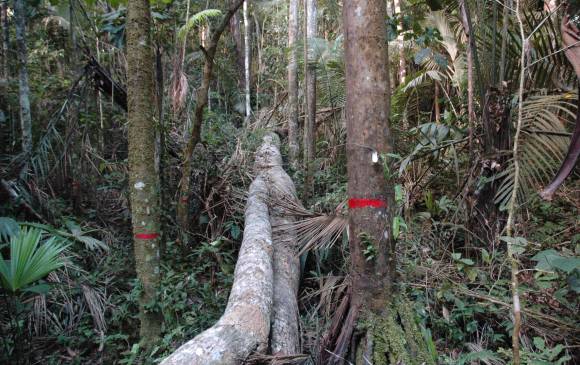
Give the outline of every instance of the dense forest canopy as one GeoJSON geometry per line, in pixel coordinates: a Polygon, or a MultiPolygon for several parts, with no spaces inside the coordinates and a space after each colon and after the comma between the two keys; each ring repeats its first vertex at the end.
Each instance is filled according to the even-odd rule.
{"type": "Polygon", "coordinates": [[[0,363],[9,364],[385,364],[399,365],[472,364],[559,365],[580,363],[580,192],[577,165],[580,149],[580,5],[577,0],[67,0],[0,0],[0,363]]]}

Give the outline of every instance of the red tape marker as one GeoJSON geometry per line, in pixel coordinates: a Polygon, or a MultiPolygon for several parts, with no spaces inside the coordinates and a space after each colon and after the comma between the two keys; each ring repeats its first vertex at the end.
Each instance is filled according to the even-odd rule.
{"type": "Polygon", "coordinates": [[[349,208],[363,208],[367,207],[378,208],[386,208],[388,204],[384,201],[379,199],[368,199],[352,198],[348,200],[348,204],[349,208]]]}
{"type": "Polygon", "coordinates": [[[159,237],[159,234],[157,233],[137,233],[139,234],[135,234],[135,238],[140,239],[146,240],[150,240],[155,239],[159,237]]]}

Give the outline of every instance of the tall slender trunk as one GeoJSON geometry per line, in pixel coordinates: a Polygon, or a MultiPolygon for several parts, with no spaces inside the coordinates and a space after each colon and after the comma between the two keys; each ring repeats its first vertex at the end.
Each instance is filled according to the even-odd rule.
{"type": "Polygon", "coordinates": [[[197,92],[197,100],[194,112],[194,118],[190,137],[183,151],[183,157],[182,176],[179,187],[179,194],[176,214],[178,223],[183,230],[187,230],[189,223],[189,193],[191,189],[191,161],[194,149],[201,137],[201,130],[203,119],[203,113],[208,101],[208,95],[213,69],[214,59],[220,37],[233,16],[245,0],[233,0],[230,4],[228,11],[225,13],[220,23],[214,30],[209,39],[207,47],[203,49],[205,56],[205,61],[204,65],[201,85],[197,92]]]}
{"type": "Polygon", "coordinates": [[[9,47],[9,32],[8,9],[8,0],[2,0],[0,5],[1,7],[0,12],[0,16],[2,20],[2,53],[3,57],[2,62],[2,77],[7,79],[9,75],[8,64],[9,55],[8,57],[9,47]]]}
{"type": "Polygon", "coordinates": [[[460,0],[461,22],[468,41],[466,49],[467,67],[467,97],[468,101],[467,105],[468,111],[468,122],[469,130],[468,135],[470,158],[473,158],[473,138],[475,126],[474,99],[473,91],[474,87],[473,64],[473,51],[471,44],[472,33],[468,21],[468,16],[467,14],[465,0],[460,0]]]}
{"type": "Polygon", "coordinates": [[[313,163],[315,155],[316,127],[316,66],[311,54],[308,50],[312,39],[316,37],[317,33],[317,0],[305,0],[305,21],[306,25],[305,36],[305,63],[306,71],[305,75],[306,97],[306,121],[304,125],[304,139],[303,143],[304,149],[304,163],[306,171],[304,189],[304,199],[306,203],[313,193],[313,163]]]}
{"type": "Polygon", "coordinates": [[[401,17],[397,23],[397,30],[398,34],[397,36],[397,40],[399,55],[399,66],[398,71],[399,81],[400,85],[405,83],[406,73],[406,63],[404,51],[404,37],[402,33],[403,29],[403,20],[401,16],[401,0],[394,0],[394,11],[396,15],[401,17]]]}
{"type": "Polygon", "coordinates": [[[298,0],[290,0],[289,4],[288,27],[288,46],[289,50],[288,67],[288,107],[289,111],[288,122],[288,131],[289,157],[291,166],[295,169],[298,167],[299,143],[299,124],[298,120],[299,116],[298,101],[298,78],[297,55],[296,43],[299,31],[298,12],[298,0]]]}
{"type": "Polygon", "coordinates": [[[29,92],[29,86],[27,62],[28,61],[26,39],[26,15],[25,0],[15,0],[14,7],[14,14],[16,31],[17,54],[19,74],[19,91],[20,109],[21,137],[22,151],[27,154],[31,154],[33,145],[32,136],[32,125],[29,92]]]}
{"type": "Polygon", "coordinates": [[[242,83],[245,77],[244,70],[244,48],[241,30],[240,29],[240,22],[237,14],[234,14],[230,20],[229,26],[231,35],[234,40],[235,45],[236,57],[236,63],[240,74],[238,78],[238,87],[242,89],[242,83]]]}
{"type": "Polygon", "coordinates": [[[250,30],[251,28],[249,19],[248,6],[248,1],[250,0],[245,0],[243,6],[244,28],[244,64],[245,86],[245,109],[246,123],[251,115],[251,106],[250,83],[250,63],[251,59],[250,30]]]}
{"type": "Polygon", "coordinates": [[[435,121],[438,122],[440,121],[440,113],[439,94],[439,84],[436,82],[434,82],[434,101],[435,117],[435,121]]]}
{"type": "Polygon", "coordinates": [[[127,65],[128,127],[130,196],[134,241],[135,261],[137,276],[142,287],[140,299],[140,337],[142,345],[148,348],[157,341],[161,331],[162,317],[152,304],[156,303],[160,277],[160,232],[159,179],[155,167],[155,132],[154,59],[150,32],[151,20],[149,0],[128,0],[127,35],[127,65]]]}
{"type": "Polygon", "coordinates": [[[508,37],[507,34],[509,17],[508,16],[508,7],[511,7],[511,0],[506,0],[506,6],[503,7],[503,14],[502,31],[501,35],[502,39],[500,55],[499,74],[499,88],[503,87],[503,83],[505,80],[506,55],[508,37]]]}

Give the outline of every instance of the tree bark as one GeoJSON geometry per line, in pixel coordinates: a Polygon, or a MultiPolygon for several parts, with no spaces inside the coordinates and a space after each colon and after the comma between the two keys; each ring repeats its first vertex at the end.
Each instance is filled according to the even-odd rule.
{"type": "Polygon", "coordinates": [[[270,326],[270,316],[272,304],[273,282],[272,256],[273,252],[268,207],[265,199],[267,195],[267,185],[261,177],[257,177],[250,186],[248,199],[246,207],[244,235],[234,275],[234,281],[225,313],[215,325],[183,345],[161,363],[163,365],[213,365],[239,364],[255,349],[260,352],[267,349],[270,326]]]}
{"type": "Polygon", "coordinates": [[[388,124],[389,107],[388,60],[385,24],[385,3],[379,0],[357,0],[345,3],[343,10],[345,38],[346,90],[348,194],[349,198],[349,228],[351,263],[353,282],[353,299],[372,311],[379,312],[384,308],[394,273],[393,241],[391,228],[393,203],[392,190],[383,172],[383,163],[384,155],[392,150],[392,136],[388,124]],[[377,255],[373,260],[367,260],[363,251],[370,245],[374,245],[377,255]],[[365,204],[365,198],[377,203],[365,204]]]}
{"type": "Polygon", "coordinates": [[[2,20],[2,53],[3,57],[2,62],[2,74],[3,78],[7,79],[9,75],[8,65],[9,41],[9,32],[8,9],[8,0],[2,0],[0,5],[1,7],[0,12],[0,16],[2,20]]]}
{"type": "Polygon", "coordinates": [[[162,317],[160,313],[149,307],[156,301],[160,278],[159,256],[160,232],[159,179],[155,169],[155,137],[154,59],[150,32],[151,20],[149,0],[128,0],[127,35],[128,121],[129,171],[130,194],[136,270],[142,289],[140,304],[140,333],[141,343],[146,347],[152,346],[158,339],[161,331],[162,317]]]}
{"type": "Polygon", "coordinates": [[[467,78],[468,120],[469,131],[468,136],[470,156],[470,161],[473,157],[474,150],[473,143],[473,138],[475,126],[474,101],[473,91],[474,87],[473,66],[473,54],[471,44],[472,33],[468,21],[468,16],[466,8],[465,0],[459,0],[462,26],[468,40],[466,49],[467,67],[467,78]]]}
{"type": "Polygon", "coordinates": [[[296,239],[293,231],[284,227],[293,220],[281,206],[275,203],[279,199],[297,199],[293,182],[282,168],[282,160],[279,150],[279,138],[274,134],[268,134],[256,155],[254,167],[257,176],[250,186],[248,199],[246,205],[244,235],[234,274],[234,282],[225,312],[218,322],[213,326],[182,346],[162,362],[162,365],[177,365],[186,364],[212,365],[241,364],[252,352],[267,352],[269,341],[272,353],[279,355],[289,355],[298,353],[299,343],[297,295],[299,275],[299,262],[293,250],[296,239]]]}
{"type": "Polygon", "coordinates": [[[288,69],[288,110],[289,108],[288,125],[289,159],[292,168],[297,169],[298,165],[299,147],[299,125],[298,119],[299,115],[298,104],[298,79],[297,56],[296,42],[298,37],[299,28],[298,15],[298,0],[290,0],[289,4],[288,27],[288,46],[289,50],[288,69]]]}
{"type": "Polygon", "coordinates": [[[506,56],[508,37],[508,32],[507,34],[508,27],[509,15],[508,11],[511,6],[511,0],[506,0],[506,6],[503,7],[503,13],[502,32],[501,34],[502,38],[501,49],[500,53],[499,74],[499,87],[502,89],[505,79],[506,56]]]}
{"type": "Polygon", "coordinates": [[[266,167],[262,170],[261,175],[267,183],[271,203],[270,210],[270,221],[273,228],[273,244],[274,248],[273,265],[274,274],[273,281],[274,289],[270,341],[271,353],[275,355],[291,355],[299,353],[299,317],[297,295],[299,287],[300,267],[299,258],[296,254],[296,234],[292,226],[295,220],[277,201],[298,201],[294,184],[289,176],[282,167],[282,159],[279,149],[280,143],[277,135],[272,133],[264,137],[264,141],[257,154],[257,163],[266,167]]]}
{"type": "Polygon", "coordinates": [[[406,77],[406,63],[404,51],[404,37],[402,33],[403,31],[403,19],[401,15],[401,0],[394,0],[394,11],[397,16],[401,17],[397,24],[397,33],[398,31],[397,39],[399,54],[399,65],[398,72],[399,84],[404,84],[406,77]]]}
{"type": "Polygon", "coordinates": [[[19,91],[20,111],[21,133],[21,138],[22,152],[29,155],[32,151],[33,140],[32,139],[32,125],[30,103],[29,95],[30,93],[29,89],[28,70],[27,64],[28,58],[26,40],[26,9],[24,0],[15,0],[14,5],[14,13],[16,33],[17,53],[19,76],[19,91]]]}
{"type": "Polygon", "coordinates": [[[305,38],[305,56],[304,60],[306,69],[305,75],[306,111],[306,119],[304,127],[304,139],[303,143],[304,149],[305,180],[304,187],[304,200],[307,201],[313,193],[313,163],[315,155],[316,127],[316,66],[308,49],[311,41],[317,34],[317,0],[305,0],[305,21],[306,25],[305,38]]]}
{"type": "Polygon", "coordinates": [[[249,18],[248,1],[250,0],[245,0],[243,6],[244,28],[244,65],[245,87],[245,109],[246,123],[251,115],[251,105],[250,82],[250,64],[251,60],[250,27],[251,29],[249,18]]]}
{"type": "Polygon", "coordinates": [[[203,49],[205,56],[205,61],[203,70],[202,83],[197,92],[197,97],[191,134],[187,144],[184,150],[183,157],[182,177],[180,183],[177,210],[176,214],[178,223],[183,230],[187,230],[189,225],[189,193],[191,189],[191,160],[195,147],[200,140],[203,117],[203,112],[208,102],[208,93],[212,76],[213,67],[213,63],[219,40],[230,20],[245,0],[233,0],[228,10],[211,36],[207,48],[203,49]]]}

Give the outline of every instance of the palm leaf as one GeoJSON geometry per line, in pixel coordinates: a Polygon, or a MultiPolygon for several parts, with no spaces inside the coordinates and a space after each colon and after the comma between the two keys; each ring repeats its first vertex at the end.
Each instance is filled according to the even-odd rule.
{"type": "Polygon", "coordinates": [[[5,260],[0,254],[0,277],[2,285],[5,289],[15,292],[23,289],[28,285],[44,277],[53,271],[64,265],[61,253],[68,247],[53,237],[41,244],[42,231],[38,229],[33,228],[31,229],[24,229],[20,234],[12,236],[10,242],[10,260],[5,260]]]}
{"type": "MultiPolygon", "coordinates": [[[[522,132],[520,138],[520,153],[521,169],[520,174],[521,187],[517,202],[522,203],[529,194],[541,185],[549,182],[567,151],[570,139],[569,134],[566,128],[566,123],[574,123],[577,106],[573,102],[577,97],[577,93],[562,93],[550,95],[537,95],[529,97],[523,104],[522,132]]],[[[503,178],[495,197],[495,202],[504,208],[509,201],[513,187],[514,179],[513,156],[507,163],[506,169],[495,178],[503,178]]]]}

